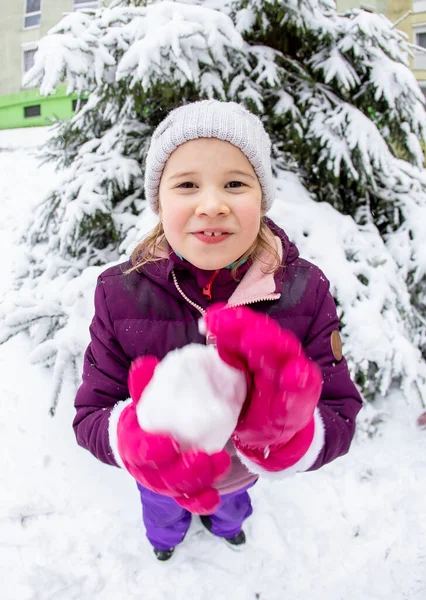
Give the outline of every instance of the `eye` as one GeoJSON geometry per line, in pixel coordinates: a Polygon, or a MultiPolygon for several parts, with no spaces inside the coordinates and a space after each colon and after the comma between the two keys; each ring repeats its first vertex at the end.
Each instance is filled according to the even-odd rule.
{"type": "Polygon", "coordinates": [[[244,186],[245,184],[239,181],[232,181],[227,184],[228,185],[234,189],[244,186]]]}
{"type": "Polygon", "coordinates": [[[194,185],[192,182],[185,182],[180,184],[176,187],[186,189],[190,189],[195,186],[194,185]]]}

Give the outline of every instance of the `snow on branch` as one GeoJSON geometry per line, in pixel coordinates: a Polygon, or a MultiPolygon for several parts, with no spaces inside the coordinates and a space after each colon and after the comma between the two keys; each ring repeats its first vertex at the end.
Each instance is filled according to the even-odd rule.
{"type": "Polygon", "coordinates": [[[143,137],[148,128],[139,122],[129,120],[119,122],[106,131],[102,137],[92,139],[81,145],[75,158],[63,174],[64,185],[59,186],[49,202],[43,201],[34,213],[32,221],[26,233],[26,238],[34,243],[45,241],[47,245],[47,252],[61,256],[67,260],[85,255],[87,265],[96,264],[100,258],[100,253],[107,252],[106,257],[110,261],[108,252],[111,251],[111,240],[116,240],[117,244],[124,238],[133,222],[131,218],[125,218],[126,211],[142,211],[144,203],[142,199],[143,175],[140,164],[135,157],[128,156],[126,145],[129,141],[129,133],[143,137]]]}
{"type": "Polygon", "coordinates": [[[411,386],[425,374],[415,328],[411,330],[407,325],[410,320],[414,323],[414,315],[404,277],[390,248],[384,242],[374,224],[371,214],[365,214],[364,225],[359,225],[348,215],[342,215],[328,204],[315,202],[305,190],[296,174],[282,171],[278,177],[277,184],[281,201],[277,200],[270,215],[285,228],[298,247],[302,256],[320,266],[331,281],[332,292],[337,301],[339,314],[342,319],[345,354],[348,358],[351,371],[368,394],[373,396],[378,392],[385,396],[393,380],[401,379],[405,395],[410,396],[411,386]]]}
{"type": "Polygon", "coordinates": [[[380,50],[394,61],[400,62],[409,68],[409,56],[410,52],[408,44],[404,38],[405,34],[392,28],[392,23],[382,14],[369,13],[363,10],[354,9],[338,17],[336,36],[338,39],[338,47],[340,51],[345,52],[349,51],[361,59],[367,55],[371,49],[376,48],[380,50]]]}
{"type": "Polygon", "coordinates": [[[360,79],[353,67],[337,48],[333,48],[331,51],[324,49],[313,55],[309,62],[314,71],[323,71],[325,83],[330,83],[334,78],[338,85],[348,91],[360,84],[360,79]]]}
{"type": "Polygon", "coordinates": [[[202,65],[215,66],[225,79],[230,74],[229,51],[242,51],[243,41],[227,14],[204,7],[166,1],[142,7],[112,8],[89,14],[78,12],[67,15],[40,43],[34,65],[25,78],[25,85],[40,85],[40,92],[44,95],[53,93],[57,84],[66,79],[68,84],[68,92],[87,93],[106,82],[114,83],[129,79],[130,88],[139,84],[146,90],[153,82],[167,79],[181,85],[187,81],[199,81],[202,65]]]}
{"type": "Polygon", "coordinates": [[[349,171],[354,180],[358,180],[361,176],[361,171],[355,163],[355,149],[357,153],[357,158],[362,166],[363,175],[373,183],[375,172],[380,171],[385,174],[388,172],[388,162],[391,157],[388,147],[376,125],[358,109],[353,105],[340,101],[328,94],[330,101],[312,105],[308,111],[308,117],[312,119],[309,133],[309,137],[318,139],[323,149],[321,160],[325,162],[328,169],[333,171],[335,176],[338,177],[344,165],[349,171]]]}

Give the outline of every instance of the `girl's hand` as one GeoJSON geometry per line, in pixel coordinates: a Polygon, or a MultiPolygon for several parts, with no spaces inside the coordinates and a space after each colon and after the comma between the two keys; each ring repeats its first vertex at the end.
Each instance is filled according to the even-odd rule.
{"type": "MultiPolygon", "coordinates": [[[[271,470],[281,470],[273,465],[273,452],[287,448],[290,455],[287,462],[296,462],[307,450],[314,436],[314,412],[320,397],[322,386],[322,376],[319,367],[307,358],[299,341],[291,332],[284,330],[272,319],[266,315],[255,312],[246,307],[225,309],[211,309],[207,314],[206,319],[208,331],[216,336],[217,349],[222,360],[233,366],[245,371],[251,381],[251,388],[233,436],[234,443],[240,451],[259,463],[265,464],[265,459],[271,454],[271,470]]],[[[283,463],[278,461],[281,468],[283,463]]]]}
{"type": "Polygon", "coordinates": [[[124,409],[118,421],[117,432],[118,451],[126,470],[142,485],[155,492],[172,497],[182,506],[191,512],[198,514],[211,514],[219,506],[219,494],[213,487],[214,482],[221,478],[230,468],[230,458],[226,451],[222,451],[211,455],[193,450],[182,451],[178,443],[172,436],[146,432],[139,425],[136,413],[137,403],[143,401],[143,391],[150,381],[159,361],[152,357],[147,357],[136,361],[129,375],[129,387],[133,402],[124,409]]]}

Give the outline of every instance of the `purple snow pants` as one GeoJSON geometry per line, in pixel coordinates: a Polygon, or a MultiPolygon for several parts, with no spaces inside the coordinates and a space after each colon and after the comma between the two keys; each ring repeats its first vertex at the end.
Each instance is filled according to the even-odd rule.
{"type": "MultiPolygon", "coordinates": [[[[182,541],[191,523],[192,514],[180,506],[171,498],[153,492],[137,483],[141,498],[143,519],[146,530],[146,535],[152,546],[160,550],[166,550],[174,547],[182,541]]],[[[241,531],[243,521],[253,513],[249,495],[247,491],[253,484],[229,494],[221,495],[219,508],[210,516],[212,525],[212,532],[219,537],[232,537],[241,531]]]]}

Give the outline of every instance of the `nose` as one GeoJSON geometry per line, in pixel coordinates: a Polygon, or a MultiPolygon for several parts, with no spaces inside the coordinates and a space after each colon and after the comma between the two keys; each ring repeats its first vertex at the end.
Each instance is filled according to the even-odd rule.
{"type": "Polygon", "coordinates": [[[206,216],[210,218],[214,218],[218,216],[226,216],[230,214],[230,209],[227,203],[221,198],[219,193],[214,191],[206,191],[199,196],[197,206],[194,213],[198,216],[206,216]]]}

